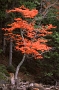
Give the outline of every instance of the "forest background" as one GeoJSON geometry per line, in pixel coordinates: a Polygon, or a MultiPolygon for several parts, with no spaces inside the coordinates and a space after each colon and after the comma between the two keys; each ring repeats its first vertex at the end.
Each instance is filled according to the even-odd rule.
{"type": "Polygon", "coordinates": [[[0,75],[1,73],[0,78],[1,79],[5,77],[1,74],[3,73],[7,75],[8,75],[8,72],[14,72],[16,67],[21,60],[23,55],[21,52],[18,52],[13,49],[12,64],[13,65],[9,66],[9,52],[10,42],[5,42],[8,43],[4,46],[6,46],[6,50],[4,51],[3,52],[4,48],[3,44],[4,38],[4,33],[5,33],[2,29],[2,28],[7,26],[8,23],[13,22],[13,18],[18,17],[19,17],[19,14],[15,13],[14,15],[13,13],[9,15],[9,14],[6,13],[6,10],[15,8],[16,7],[22,6],[23,5],[28,8],[31,9],[32,9],[36,8],[39,12],[37,17],[36,18],[36,27],[40,26],[40,29],[42,25],[46,25],[51,24],[55,26],[57,26],[57,28],[52,29],[53,34],[52,35],[48,35],[44,38],[49,39],[48,43],[47,44],[52,47],[54,48],[48,52],[43,53],[43,57],[45,58],[36,60],[35,59],[30,57],[31,58],[26,58],[25,62],[23,64],[20,69],[20,73],[21,72],[24,74],[22,75],[27,75],[28,77],[32,76],[32,77],[36,82],[40,82],[48,84],[50,84],[48,83],[52,84],[57,80],[59,79],[59,30],[58,32],[59,28],[59,6],[58,8],[59,2],[56,0],[51,0],[53,1],[49,0],[48,1],[46,0],[24,0],[26,1],[22,0],[0,0],[0,75]],[[44,12],[46,9],[47,11],[44,14],[44,12]],[[55,5],[52,5],[53,4],[55,5]]]}

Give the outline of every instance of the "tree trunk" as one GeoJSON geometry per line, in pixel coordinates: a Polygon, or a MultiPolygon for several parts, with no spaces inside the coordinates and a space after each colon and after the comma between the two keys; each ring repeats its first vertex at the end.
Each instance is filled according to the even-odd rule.
{"type": "Polygon", "coordinates": [[[9,58],[9,66],[12,66],[12,48],[13,44],[12,46],[13,42],[11,37],[10,39],[10,47],[9,58]]]}
{"type": "Polygon", "coordinates": [[[3,44],[3,53],[5,53],[6,47],[6,39],[4,35],[3,44]]]}
{"type": "MultiPolygon", "coordinates": [[[[19,70],[25,59],[26,55],[25,52],[21,61],[18,65],[16,69],[15,76],[15,82],[16,86],[18,83],[17,82],[18,78],[18,74],[19,70]]],[[[24,44],[25,47],[24,35],[23,37],[23,31],[21,29],[21,34],[24,44]]]]}
{"type": "Polygon", "coordinates": [[[24,53],[23,58],[19,64],[18,65],[16,69],[15,76],[15,81],[17,84],[18,74],[19,70],[25,59],[26,55],[24,53]]]}

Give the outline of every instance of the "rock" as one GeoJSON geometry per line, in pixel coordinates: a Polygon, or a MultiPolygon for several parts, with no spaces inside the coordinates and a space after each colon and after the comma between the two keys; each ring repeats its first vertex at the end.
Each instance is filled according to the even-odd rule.
{"type": "Polygon", "coordinates": [[[11,85],[15,85],[15,82],[14,73],[10,73],[10,77],[11,85]]]}
{"type": "Polygon", "coordinates": [[[38,88],[33,88],[33,90],[41,90],[38,88]]]}
{"type": "Polygon", "coordinates": [[[34,83],[34,87],[36,88],[39,88],[39,90],[45,90],[45,89],[42,84],[40,84],[34,83]]]}
{"type": "Polygon", "coordinates": [[[45,90],[45,89],[42,84],[34,83],[30,83],[28,90],[45,90]]]}

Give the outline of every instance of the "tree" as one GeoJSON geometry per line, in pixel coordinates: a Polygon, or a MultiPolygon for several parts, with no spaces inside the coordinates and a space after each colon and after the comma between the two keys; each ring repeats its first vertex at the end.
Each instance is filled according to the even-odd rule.
{"type": "Polygon", "coordinates": [[[21,7],[12,9],[13,10],[7,10],[7,13],[16,12],[21,13],[23,15],[23,19],[21,18],[14,18],[14,22],[11,24],[6,25],[10,28],[2,28],[2,30],[4,30],[6,32],[11,33],[10,38],[9,36],[10,40],[12,38],[15,42],[15,50],[18,50],[22,52],[23,54],[23,58],[19,64],[18,65],[16,69],[15,78],[16,81],[17,79],[17,78],[20,66],[22,65],[26,57],[32,56],[33,57],[36,59],[41,58],[43,58],[42,54],[46,51],[49,51],[51,48],[52,50],[52,48],[48,46],[46,42],[48,41],[44,39],[44,35],[45,36],[49,34],[53,34],[52,33],[50,30],[53,28],[57,28],[51,24],[44,26],[43,26],[40,28],[34,28],[35,24],[35,19],[32,19],[38,14],[38,10],[34,9],[30,10],[22,5],[21,7]],[[13,34],[13,31],[17,29],[18,27],[19,31],[19,34],[13,34]]]}

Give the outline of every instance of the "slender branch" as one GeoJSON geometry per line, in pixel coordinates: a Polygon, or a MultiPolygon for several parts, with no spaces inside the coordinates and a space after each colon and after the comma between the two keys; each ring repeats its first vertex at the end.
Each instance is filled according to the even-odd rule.
{"type": "Polygon", "coordinates": [[[25,42],[23,34],[23,31],[21,29],[21,34],[24,44],[25,47],[25,42]]]}
{"type": "MultiPolygon", "coordinates": [[[[26,56],[26,54],[24,52],[23,58],[19,64],[18,65],[16,69],[15,78],[16,81],[17,79],[18,73],[20,68],[24,61],[26,56]]],[[[23,31],[21,29],[21,34],[24,44],[25,47],[25,42],[23,34],[23,31]]]]}
{"type": "Polygon", "coordinates": [[[42,14],[42,7],[43,3],[42,2],[44,1],[41,0],[41,7],[39,11],[40,14],[42,14]]]}
{"type": "Polygon", "coordinates": [[[47,14],[49,8],[50,8],[56,4],[57,4],[58,0],[56,2],[48,6],[44,11],[44,13],[45,13],[43,17],[47,14]]]}
{"type": "Polygon", "coordinates": [[[17,77],[19,70],[25,59],[26,55],[24,53],[23,58],[19,64],[18,65],[16,69],[15,78],[16,81],[17,79],[17,77]]]}
{"type": "MultiPolygon", "coordinates": [[[[34,20],[40,20],[39,25],[40,25],[42,20],[45,18],[46,18],[46,16],[48,13],[50,8],[56,4],[57,4],[58,0],[56,2],[48,6],[42,13],[41,17],[39,18],[40,17],[35,17],[34,20]],[[43,14],[44,11],[44,16],[43,14]]],[[[41,4],[42,6],[42,1],[41,4]]],[[[42,7],[41,6],[41,8],[42,8],[42,7]]]]}
{"type": "MultiPolygon", "coordinates": [[[[55,18],[59,16],[59,15],[55,15],[57,16],[51,16],[47,18],[55,18]]],[[[46,18],[48,17],[43,17],[46,18]]]]}

